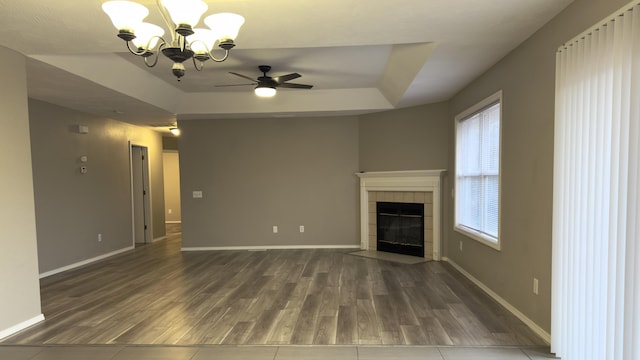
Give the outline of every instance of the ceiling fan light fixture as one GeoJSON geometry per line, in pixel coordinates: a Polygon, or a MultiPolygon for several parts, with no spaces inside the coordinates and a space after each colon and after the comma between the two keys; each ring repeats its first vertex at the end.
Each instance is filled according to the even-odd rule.
{"type": "Polygon", "coordinates": [[[228,72],[231,74],[242,78],[251,81],[251,84],[221,85],[216,86],[234,86],[253,85],[257,85],[254,89],[255,95],[261,97],[273,97],[276,93],[276,89],[280,87],[294,89],[309,89],[313,88],[313,85],[291,83],[288,81],[301,77],[301,75],[297,73],[292,73],[276,77],[272,77],[267,74],[271,69],[271,66],[267,65],[259,65],[258,68],[263,75],[255,78],[235,72],[228,72]]]}
{"type": "Polygon", "coordinates": [[[276,90],[274,87],[264,86],[258,85],[254,90],[255,95],[259,97],[272,97],[276,95],[276,90]]]}
{"type": "Polygon", "coordinates": [[[168,130],[175,136],[179,136],[181,132],[179,128],[175,127],[173,127],[168,130]]]}

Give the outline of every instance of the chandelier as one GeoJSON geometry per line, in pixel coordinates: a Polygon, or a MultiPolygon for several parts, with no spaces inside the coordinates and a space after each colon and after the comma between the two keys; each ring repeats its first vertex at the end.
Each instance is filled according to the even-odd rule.
{"type": "Polygon", "coordinates": [[[171,35],[171,41],[163,39],[164,31],[160,26],[142,21],[150,13],[146,7],[136,2],[123,0],[115,0],[103,3],[102,8],[107,14],[118,31],[117,36],[126,42],[128,50],[134,55],[141,56],[148,67],[153,67],[157,64],[160,52],[173,61],[172,71],[178,81],[185,73],[184,62],[192,58],[195,70],[202,71],[205,61],[210,60],[221,62],[227,59],[230,51],[235,45],[234,41],[245,19],[241,16],[231,13],[220,13],[207,16],[204,20],[209,29],[195,27],[209,7],[203,0],[156,0],[158,7],[171,35]],[[225,52],[221,58],[216,58],[213,54],[215,42],[225,52]]]}

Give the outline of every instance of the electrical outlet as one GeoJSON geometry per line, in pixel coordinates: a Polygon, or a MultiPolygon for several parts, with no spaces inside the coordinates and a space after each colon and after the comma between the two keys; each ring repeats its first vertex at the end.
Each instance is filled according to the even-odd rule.
{"type": "Polygon", "coordinates": [[[273,226],[273,233],[278,233],[278,226],[273,226]]]}
{"type": "Polygon", "coordinates": [[[102,240],[102,235],[100,232],[98,235],[98,242],[101,242],[102,240]]]}
{"type": "Polygon", "coordinates": [[[537,278],[533,278],[533,293],[536,295],[538,295],[539,286],[539,282],[537,278]]]}
{"type": "Polygon", "coordinates": [[[463,243],[461,240],[459,243],[459,248],[462,253],[463,250],[463,243]]]}
{"type": "Polygon", "coordinates": [[[304,233],[305,231],[305,227],[302,225],[299,226],[299,231],[300,233],[304,233]]]}

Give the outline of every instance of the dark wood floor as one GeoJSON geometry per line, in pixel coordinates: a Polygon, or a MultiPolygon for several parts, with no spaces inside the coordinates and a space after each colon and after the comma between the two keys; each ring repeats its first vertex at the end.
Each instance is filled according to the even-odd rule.
{"type": "Polygon", "coordinates": [[[340,250],[301,250],[190,252],[180,253],[180,233],[173,233],[164,241],[144,246],[102,262],[42,280],[41,288],[44,322],[4,340],[3,344],[323,344],[486,345],[545,345],[543,341],[525,325],[446,263],[434,262],[409,265],[357,257],[340,250]]]}

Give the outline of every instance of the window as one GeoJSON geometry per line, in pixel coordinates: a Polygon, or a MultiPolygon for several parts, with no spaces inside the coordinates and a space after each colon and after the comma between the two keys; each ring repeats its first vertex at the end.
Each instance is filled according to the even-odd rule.
{"type": "Polygon", "coordinates": [[[500,249],[499,235],[500,223],[500,179],[501,101],[502,93],[498,92],[469,109],[456,117],[456,163],[455,186],[455,230],[496,249],[500,249]]]}

